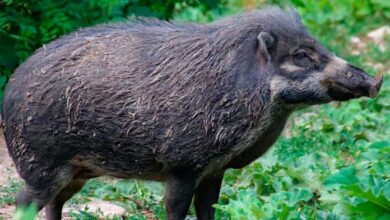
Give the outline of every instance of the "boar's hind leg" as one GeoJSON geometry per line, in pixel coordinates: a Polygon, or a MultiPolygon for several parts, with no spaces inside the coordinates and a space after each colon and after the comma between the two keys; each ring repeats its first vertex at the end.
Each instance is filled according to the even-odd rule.
{"type": "Polygon", "coordinates": [[[208,177],[202,180],[196,190],[195,193],[194,203],[198,220],[210,220],[214,219],[214,213],[215,209],[211,206],[216,203],[217,203],[223,177],[223,173],[214,176],[208,177]]]}
{"type": "Polygon", "coordinates": [[[31,187],[29,187],[28,184],[25,188],[20,191],[19,192],[16,197],[16,204],[18,208],[25,208],[33,204],[37,206],[38,210],[41,210],[45,205],[47,203],[48,197],[44,197],[45,193],[43,193],[43,195],[41,190],[36,190],[31,187]]]}
{"type": "Polygon", "coordinates": [[[86,180],[82,179],[74,179],[64,188],[59,192],[57,196],[48,203],[45,207],[46,215],[46,219],[49,220],[60,220],[62,215],[62,210],[64,203],[68,200],[76,193],[82,188],[86,180]]]}
{"type": "Polygon", "coordinates": [[[44,207],[46,208],[46,220],[57,220],[61,219],[61,213],[63,204],[75,193],[80,190],[85,180],[75,179],[73,178],[79,169],[69,166],[58,167],[58,166],[45,171],[47,175],[39,175],[43,171],[38,169],[34,170],[34,173],[24,174],[22,176],[26,182],[25,188],[19,192],[16,198],[17,207],[26,207],[32,204],[36,204],[39,211],[44,207]]]}
{"type": "Polygon", "coordinates": [[[167,181],[165,197],[165,202],[167,214],[167,220],[184,220],[188,212],[191,203],[195,188],[195,181],[192,177],[184,176],[170,176],[167,181]]]}

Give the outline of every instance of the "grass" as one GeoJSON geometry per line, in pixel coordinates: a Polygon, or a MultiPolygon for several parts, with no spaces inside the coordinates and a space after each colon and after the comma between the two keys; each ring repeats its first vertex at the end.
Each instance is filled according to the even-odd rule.
{"type": "Polygon", "coordinates": [[[8,178],[6,185],[0,186],[0,206],[13,204],[15,201],[15,196],[17,192],[18,192],[22,185],[23,184],[19,181],[11,178],[8,178]]]}

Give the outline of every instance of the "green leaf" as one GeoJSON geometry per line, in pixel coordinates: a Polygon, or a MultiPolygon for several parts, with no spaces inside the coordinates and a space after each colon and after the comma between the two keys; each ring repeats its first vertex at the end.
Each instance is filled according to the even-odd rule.
{"type": "Polygon", "coordinates": [[[390,212],[390,200],[389,200],[385,197],[383,193],[378,194],[380,195],[375,195],[373,191],[373,190],[370,189],[365,191],[359,184],[355,184],[351,185],[345,186],[343,188],[347,190],[347,191],[350,195],[355,196],[366,199],[367,200],[373,204],[382,208],[390,212]]]}
{"type": "Polygon", "coordinates": [[[390,148],[390,142],[388,141],[377,141],[379,142],[375,142],[370,145],[369,148],[374,148],[379,149],[383,148],[388,147],[390,148]]]}
{"type": "Polygon", "coordinates": [[[34,220],[37,214],[37,209],[36,205],[32,205],[25,209],[17,209],[17,210],[13,218],[13,220],[34,220]]]}
{"type": "Polygon", "coordinates": [[[312,193],[309,189],[295,189],[291,192],[288,192],[287,195],[287,200],[284,202],[290,207],[291,207],[295,206],[297,202],[303,201],[307,202],[308,201],[312,198],[313,194],[312,193]]]}
{"type": "Polygon", "coordinates": [[[325,179],[324,184],[327,185],[335,185],[333,184],[348,185],[353,184],[357,182],[358,182],[358,180],[356,176],[356,171],[354,167],[350,166],[349,166],[342,169],[337,173],[330,176],[325,179]]]}

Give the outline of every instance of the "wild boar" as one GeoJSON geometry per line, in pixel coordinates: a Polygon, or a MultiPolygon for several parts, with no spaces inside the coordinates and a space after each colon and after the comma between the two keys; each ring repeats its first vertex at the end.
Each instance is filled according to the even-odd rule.
{"type": "Polygon", "coordinates": [[[125,23],[107,24],[80,30],[52,42],[38,50],[14,72],[5,90],[2,115],[7,146],[19,174],[25,181],[25,187],[17,196],[17,206],[25,206],[35,202],[39,209],[45,207],[47,219],[60,219],[63,205],[88,179],[104,175],[122,178],[134,178],[167,182],[165,200],[168,219],[184,219],[193,198],[198,219],[214,219],[214,210],[211,205],[217,202],[224,171],[229,168],[241,168],[252,162],[270,148],[282,131],[289,116],[295,110],[312,105],[377,95],[382,83],[382,77],[373,77],[330,52],[311,36],[301,23],[299,15],[292,9],[268,8],[244,13],[209,24],[172,23],[153,19],[138,19],[125,23]]]}

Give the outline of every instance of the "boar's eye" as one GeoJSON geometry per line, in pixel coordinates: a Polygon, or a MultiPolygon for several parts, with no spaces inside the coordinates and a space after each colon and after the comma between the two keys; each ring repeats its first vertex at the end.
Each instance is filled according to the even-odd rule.
{"type": "Polygon", "coordinates": [[[314,60],[308,56],[308,54],[303,50],[298,50],[297,52],[293,54],[292,60],[295,65],[306,68],[307,67],[311,66],[313,64],[314,60]]]}

